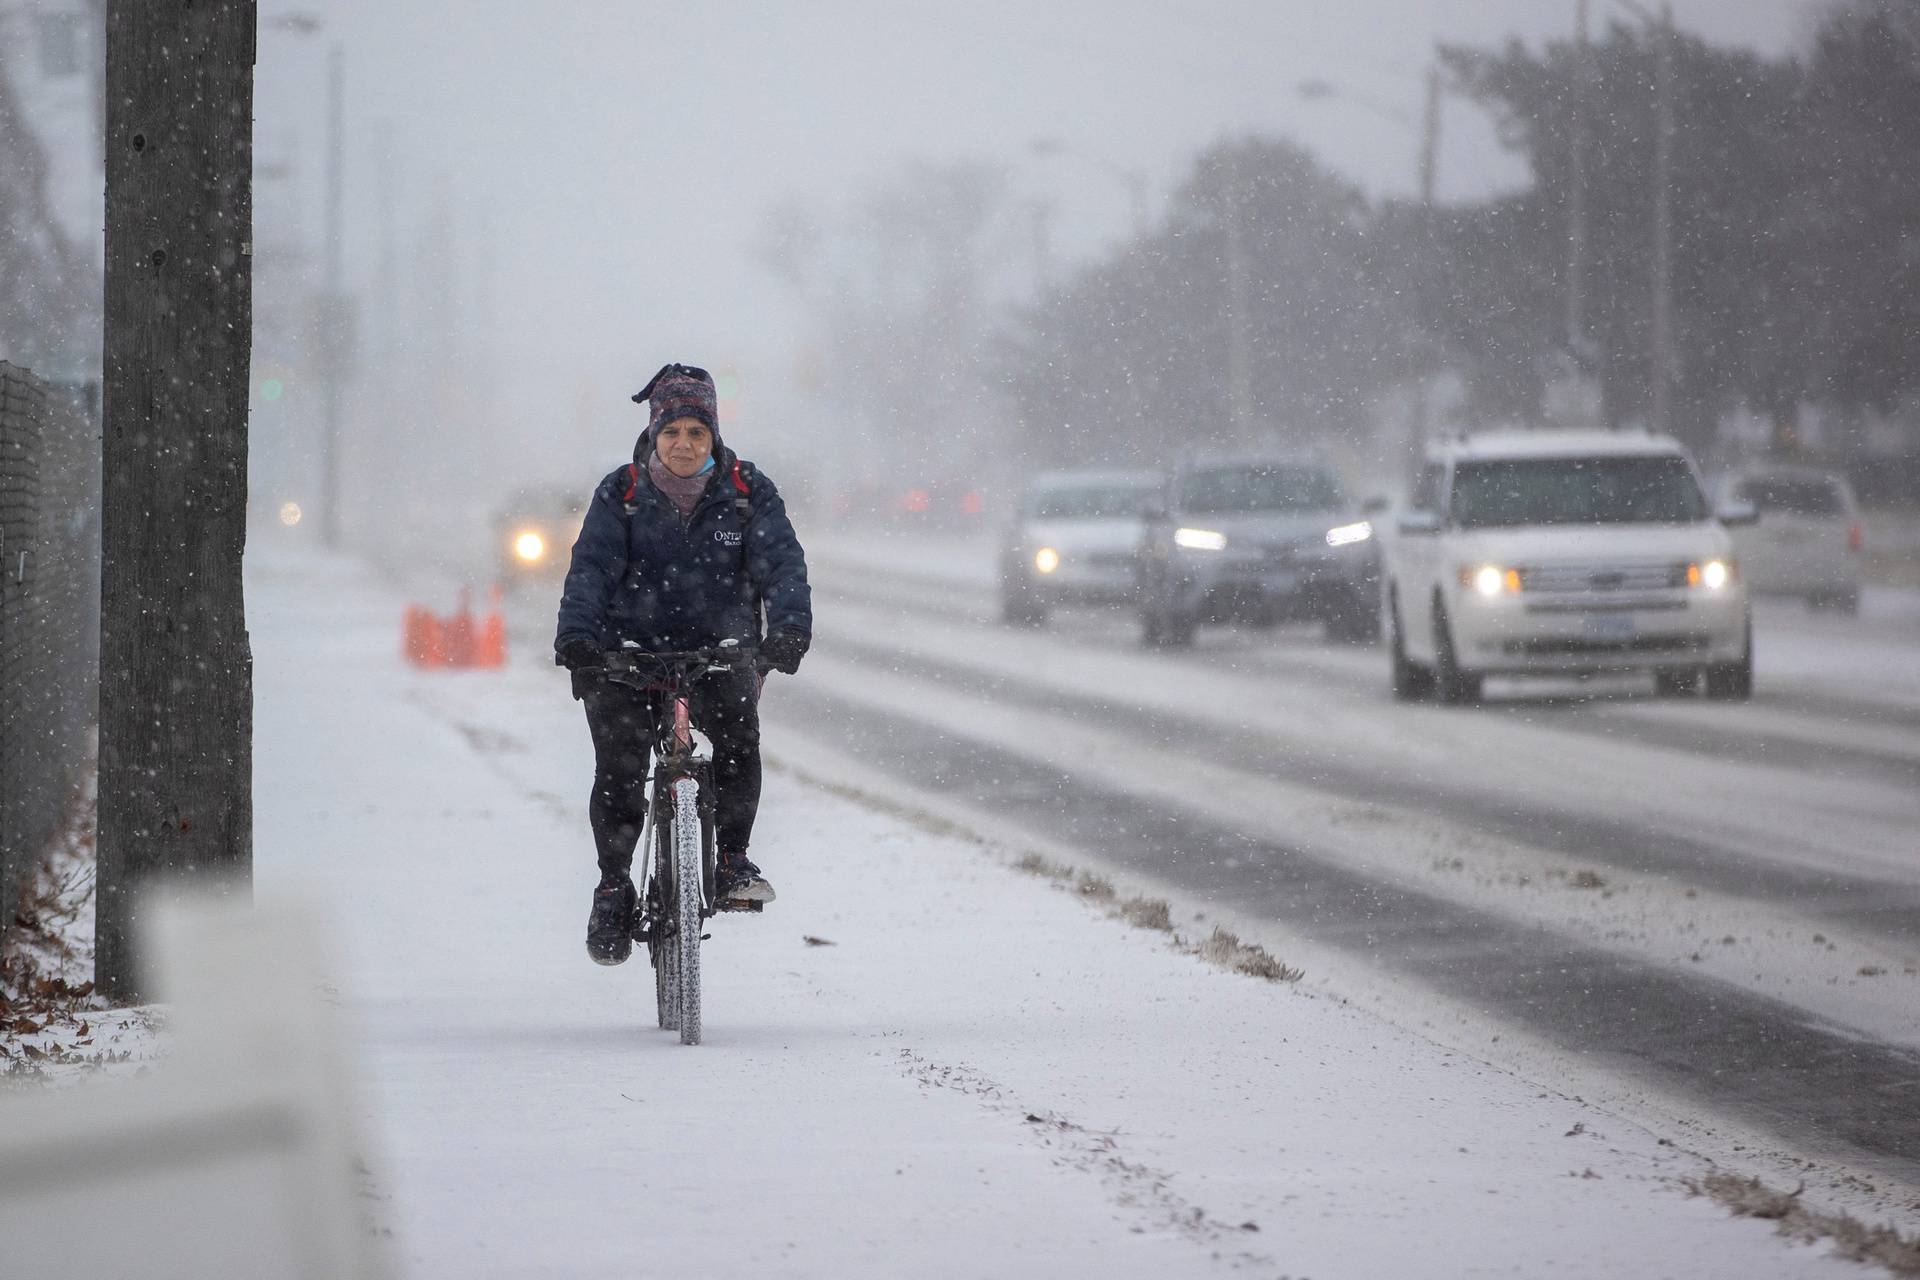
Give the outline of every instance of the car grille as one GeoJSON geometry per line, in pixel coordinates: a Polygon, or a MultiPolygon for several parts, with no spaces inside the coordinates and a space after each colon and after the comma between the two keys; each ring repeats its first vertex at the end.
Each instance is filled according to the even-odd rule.
{"type": "Polygon", "coordinates": [[[1077,558],[1092,569],[1126,569],[1134,565],[1136,557],[1133,552],[1095,552],[1077,558]]]}
{"type": "Polygon", "coordinates": [[[1566,562],[1518,567],[1523,592],[1600,595],[1616,593],[1644,593],[1683,587],[1687,584],[1687,563],[1661,560],[1622,562],[1566,562]]]}
{"type": "Polygon", "coordinates": [[[1690,653],[1704,651],[1708,645],[1707,637],[1698,635],[1672,635],[1639,637],[1617,641],[1577,638],[1543,638],[1510,640],[1503,643],[1502,651],[1510,655],[1543,656],[1575,656],[1644,653],[1690,653]]]}

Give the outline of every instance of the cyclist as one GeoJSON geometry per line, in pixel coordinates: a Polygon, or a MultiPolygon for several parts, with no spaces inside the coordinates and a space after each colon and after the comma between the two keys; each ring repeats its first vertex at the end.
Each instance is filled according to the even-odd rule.
{"type": "MultiPolygon", "coordinates": [[[[650,729],[662,711],[662,696],[603,679],[604,654],[632,643],[642,651],[663,652],[711,647],[728,640],[759,647],[760,665],[792,675],[809,648],[813,620],[804,554],[774,483],[720,442],[715,382],[704,369],[669,363],[632,399],[649,405],[648,421],[633,450],[633,463],[609,474],[597,487],[572,552],[558,615],[556,662],[570,670],[574,697],[583,701],[597,760],[589,810],[601,873],[588,922],[589,957],[609,966],[627,960],[638,897],[629,872],[644,817],[650,729]]],[[[761,790],[758,708],[761,675],[744,668],[707,674],[690,690],[691,719],[712,744],[716,800],[717,893],[722,902],[770,903],[775,891],[747,853],[761,790]]]]}

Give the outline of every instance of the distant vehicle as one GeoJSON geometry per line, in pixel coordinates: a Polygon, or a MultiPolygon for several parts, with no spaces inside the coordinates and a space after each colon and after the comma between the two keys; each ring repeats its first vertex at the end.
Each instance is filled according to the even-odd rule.
{"type": "Polygon", "coordinates": [[[988,510],[987,494],[974,478],[935,480],[889,477],[883,480],[870,478],[857,481],[832,494],[829,509],[836,522],[852,525],[878,525],[897,530],[934,533],[970,533],[983,529],[988,510]]]}
{"type": "Polygon", "coordinates": [[[1760,524],[1734,532],[1734,548],[1744,577],[1753,593],[1800,596],[1814,609],[1828,609],[1851,616],[1859,608],[1863,533],[1859,509],[1848,481],[1839,474],[1815,468],[1766,465],[1738,470],[1724,478],[1721,491],[1724,499],[1754,506],[1762,517],[1760,524]]]}
{"type": "Polygon", "coordinates": [[[1012,625],[1043,626],[1052,607],[1065,604],[1123,604],[1134,598],[1137,558],[1146,528],[1146,509],[1157,501],[1164,478],[1152,471],[1075,470],[1039,473],[1027,485],[1001,547],[999,573],[1002,619],[1012,625]]]}
{"type": "Polygon", "coordinates": [[[501,579],[508,584],[562,578],[568,569],[571,545],[578,535],[592,492],[557,486],[529,487],[515,492],[496,510],[491,527],[496,561],[501,579]]]}
{"type": "Polygon", "coordinates": [[[1751,623],[1747,591],[1726,525],[1753,523],[1754,508],[1729,505],[1715,517],[1687,451],[1674,440],[1646,432],[1540,431],[1483,435],[1444,442],[1432,448],[1388,548],[1386,600],[1394,695],[1404,700],[1434,694],[1448,704],[1477,700],[1486,675],[1583,674],[1611,671],[1652,672],[1662,694],[1691,693],[1703,679],[1707,697],[1745,700],[1752,690],[1751,623]]]}
{"type": "Polygon", "coordinates": [[[1379,553],[1371,523],[1347,496],[1337,474],[1327,464],[1296,458],[1248,457],[1189,462],[1176,468],[1168,482],[1164,507],[1156,513],[1140,564],[1139,607],[1144,644],[1182,646],[1192,643],[1197,626],[1238,621],[1262,626],[1301,618],[1322,620],[1331,639],[1369,642],[1379,636],[1379,553]]]}

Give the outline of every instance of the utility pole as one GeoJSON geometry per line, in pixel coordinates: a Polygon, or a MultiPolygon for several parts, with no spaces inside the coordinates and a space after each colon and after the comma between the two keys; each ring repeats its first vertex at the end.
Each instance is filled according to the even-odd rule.
{"type": "MultiPolygon", "coordinates": [[[[1439,250],[1436,217],[1437,167],[1441,125],[1442,89],[1441,71],[1436,63],[1428,67],[1418,167],[1418,176],[1422,251],[1429,264],[1438,260],[1439,250]]],[[[1416,376],[1407,454],[1409,469],[1417,469],[1431,431],[1429,371],[1421,366],[1416,376]]]]}
{"type": "Polygon", "coordinates": [[[1245,247],[1239,157],[1230,154],[1222,203],[1229,329],[1229,407],[1238,444],[1245,446],[1253,444],[1255,409],[1252,385],[1252,354],[1249,327],[1247,279],[1249,263],[1245,247]]]}
{"type": "Polygon", "coordinates": [[[340,445],[342,384],[347,357],[348,317],[342,282],[342,221],[344,149],[344,52],[337,42],[330,50],[329,69],[327,163],[323,265],[323,295],[319,311],[319,358],[322,363],[323,415],[320,471],[322,544],[329,548],[338,547],[340,532],[340,445]]]}
{"type": "Polygon", "coordinates": [[[1587,114],[1590,108],[1591,63],[1589,41],[1589,0],[1576,0],[1575,69],[1569,138],[1569,221],[1566,314],[1567,343],[1577,367],[1584,371],[1588,363],[1585,311],[1585,269],[1587,226],[1586,187],[1587,114]]]}
{"type": "Polygon", "coordinates": [[[1653,296],[1651,338],[1652,373],[1649,424],[1653,431],[1665,434],[1671,426],[1671,388],[1674,369],[1672,311],[1671,174],[1674,125],[1674,77],[1673,58],[1674,30],[1670,3],[1663,3],[1654,33],[1656,44],[1656,112],[1653,229],[1653,296]]]}
{"type": "Polygon", "coordinates": [[[246,528],[247,428],[251,339],[253,65],[256,40],[255,0],[205,0],[191,5],[112,0],[107,10],[102,575],[96,982],[105,996],[123,1005],[152,997],[132,936],[137,894],[151,882],[171,876],[250,895],[252,855],[252,658],[245,624],[241,568],[246,528]]]}

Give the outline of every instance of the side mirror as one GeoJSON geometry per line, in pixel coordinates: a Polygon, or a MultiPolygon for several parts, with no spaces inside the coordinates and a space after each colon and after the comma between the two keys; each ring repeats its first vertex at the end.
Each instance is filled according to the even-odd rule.
{"type": "Polygon", "coordinates": [[[1371,516],[1389,510],[1392,501],[1385,495],[1376,494],[1365,498],[1362,502],[1360,508],[1362,515],[1371,516]]]}
{"type": "Polygon", "coordinates": [[[1398,518],[1397,527],[1400,534],[1410,536],[1435,535],[1441,531],[1441,520],[1438,513],[1430,510],[1411,510],[1402,513],[1398,518]]]}
{"type": "Polygon", "coordinates": [[[1760,516],[1759,508],[1754,503],[1733,501],[1721,504],[1716,512],[1718,520],[1725,526],[1750,526],[1758,523],[1760,516]]]}

